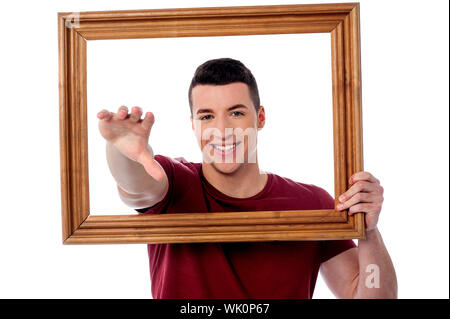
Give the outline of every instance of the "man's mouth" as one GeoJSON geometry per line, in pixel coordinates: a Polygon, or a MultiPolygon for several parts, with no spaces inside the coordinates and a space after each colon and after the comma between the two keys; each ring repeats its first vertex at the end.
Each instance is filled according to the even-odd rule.
{"type": "Polygon", "coordinates": [[[211,144],[212,147],[217,150],[224,153],[227,153],[234,150],[240,143],[241,145],[241,141],[238,141],[238,142],[231,144],[220,144],[222,145],[215,144],[211,144]]]}

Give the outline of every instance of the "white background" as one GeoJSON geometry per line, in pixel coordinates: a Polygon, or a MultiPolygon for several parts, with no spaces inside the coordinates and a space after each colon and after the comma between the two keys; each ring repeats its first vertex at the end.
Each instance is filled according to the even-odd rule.
{"type": "Polygon", "coordinates": [[[202,157],[189,118],[188,87],[197,66],[210,58],[231,57],[239,59],[251,69],[258,82],[261,102],[266,112],[266,127],[258,133],[258,155],[260,168],[299,181],[319,185],[334,195],[331,59],[330,33],[318,34],[297,34],[275,35],[149,39],[88,41],[87,68],[90,204],[91,214],[123,214],[133,210],[126,206],[117,195],[117,187],[108,167],[105,156],[106,142],[99,133],[97,114],[102,108],[113,109],[115,113],[120,105],[139,105],[146,111],[153,111],[156,120],[151,132],[150,144],[156,154],[162,154],[173,158],[181,156],[191,161],[202,162],[202,157]],[[268,43],[276,49],[268,50],[268,43]]]}
{"type": "MultiPolygon", "coordinates": [[[[139,1],[114,2],[110,1],[50,1],[36,4],[30,1],[3,6],[0,22],[1,42],[0,57],[1,155],[0,284],[0,298],[151,298],[147,252],[145,245],[62,246],[59,160],[57,12],[243,5],[310,3],[302,1],[139,1]]],[[[379,228],[396,267],[400,298],[448,298],[448,216],[449,212],[448,181],[448,4],[447,0],[423,1],[362,1],[361,11],[363,114],[365,170],[375,174],[385,189],[385,198],[379,228]]],[[[291,162],[278,166],[274,152],[260,150],[261,168],[289,177],[302,172],[291,162]]],[[[152,108],[152,99],[146,94],[147,86],[136,87],[136,100],[130,100],[130,93],[116,101],[101,96],[95,104],[140,104],[146,109],[152,108]]],[[[279,123],[279,112],[271,112],[278,107],[268,95],[271,85],[260,84],[261,95],[270,107],[268,122],[279,123]]],[[[319,277],[314,298],[334,298],[319,277]]],[[[323,186],[314,172],[311,177],[300,175],[305,181],[323,186]]],[[[246,62],[245,56],[242,61],[251,68],[257,78],[265,70],[246,62]]],[[[269,124],[261,135],[260,143],[270,143],[269,124]]],[[[179,154],[170,148],[170,156],[183,156],[189,160],[197,160],[180,149],[179,154]]],[[[279,54],[277,46],[267,44],[267,55],[279,54]]],[[[161,143],[157,153],[169,154],[168,146],[161,143]]],[[[281,113],[293,118],[287,105],[281,113]]],[[[314,166],[317,172],[327,164],[314,166]]],[[[183,116],[188,121],[187,104],[183,116]]]]}

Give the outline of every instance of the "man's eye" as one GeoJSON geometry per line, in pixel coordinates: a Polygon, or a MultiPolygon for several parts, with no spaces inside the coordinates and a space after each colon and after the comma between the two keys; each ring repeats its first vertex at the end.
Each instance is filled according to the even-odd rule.
{"type": "Polygon", "coordinates": [[[232,116],[240,116],[245,114],[239,111],[235,111],[231,113],[234,115],[232,116]]]}
{"type": "Polygon", "coordinates": [[[201,116],[200,120],[207,120],[211,118],[211,115],[206,115],[202,117],[201,116]]]}

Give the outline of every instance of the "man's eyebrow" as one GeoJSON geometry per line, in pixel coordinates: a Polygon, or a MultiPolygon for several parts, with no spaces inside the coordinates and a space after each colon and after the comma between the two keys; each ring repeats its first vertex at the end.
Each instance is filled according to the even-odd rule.
{"type": "MultiPolygon", "coordinates": [[[[246,105],[242,104],[237,104],[228,108],[227,111],[231,111],[240,108],[244,108],[248,109],[248,107],[246,105]]],[[[205,113],[214,113],[212,109],[208,109],[204,108],[205,109],[198,109],[196,113],[196,114],[205,113]]]]}

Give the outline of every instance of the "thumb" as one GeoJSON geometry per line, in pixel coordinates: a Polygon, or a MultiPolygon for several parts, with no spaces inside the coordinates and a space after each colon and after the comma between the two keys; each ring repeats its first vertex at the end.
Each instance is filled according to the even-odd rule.
{"type": "Polygon", "coordinates": [[[144,168],[148,174],[156,180],[161,182],[164,178],[165,172],[164,170],[158,162],[153,159],[150,153],[146,152],[144,152],[141,157],[139,161],[144,167],[144,168]]]}
{"type": "Polygon", "coordinates": [[[152,112],[147,112],[141,124],[146,130],[150,131],[153,125],[155,120],[154,115],[152,112]]]}

